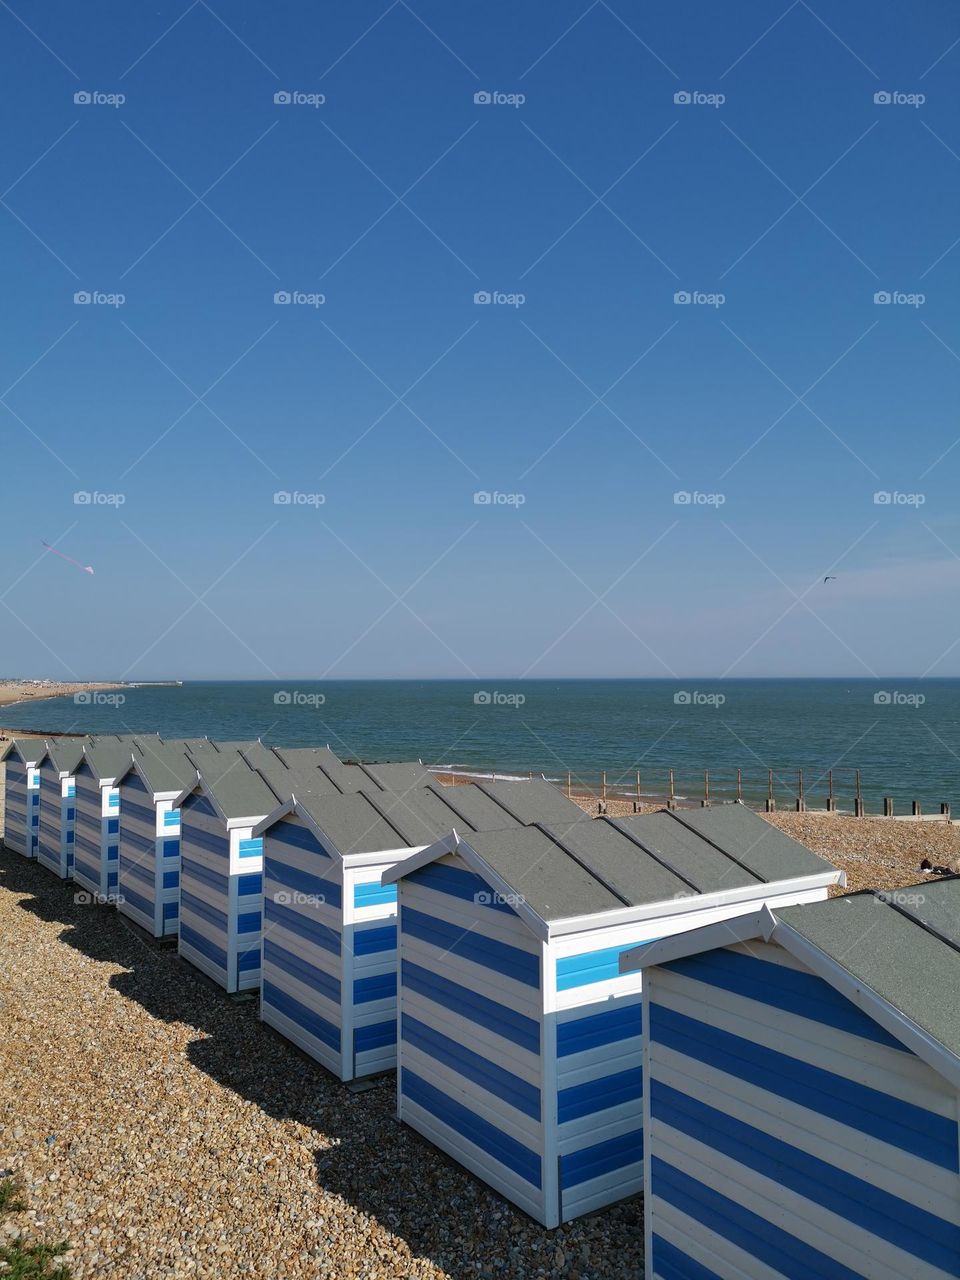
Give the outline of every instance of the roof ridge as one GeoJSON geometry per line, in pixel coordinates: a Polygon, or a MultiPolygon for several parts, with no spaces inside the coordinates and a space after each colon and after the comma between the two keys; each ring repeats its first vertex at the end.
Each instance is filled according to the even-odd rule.
{"type": "Polygon", "coordinates": [[[458,818],[468,827],[471,834],[475,834],[479,831],[464,813],[445,796],[441,794],[441,790],[457,791],[457,787],[443,787],[438,782],[424,785],[423,790],[430,792],[458,818]]]}
{"type": "MultiPolygon", "coordinates": [[[[603,876],[585,863],[579,855],[558,837],[554,835],[540,822],[531,824],[556,845],[583,869],[588,874],[622,902],[624,906],[631,907],[635,905],[618,889],[603,876]]],[[[578,823],[570,823],[570,827],[575,827],[578,823]]]]}

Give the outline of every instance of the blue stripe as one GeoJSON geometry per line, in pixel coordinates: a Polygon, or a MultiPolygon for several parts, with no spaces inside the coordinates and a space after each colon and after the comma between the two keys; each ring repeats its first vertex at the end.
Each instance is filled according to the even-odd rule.
{"type": "Polygon", "coordinates": [[[168,810],[164,810],[162,816],[162,824],[164,828],[170,828],[179,826],[180,822],[180,811],[177,809],[172,809],[168,810]]]}
{"type": "Polygon", "coordinates": [[[229,859],[229,840],[223,835],[211,833],[189,822],[183,822],[181,829],[181,839],[184,844],[194,844],[199,848],[225,859],[229,859]]]}
{"type": "Polygon", "coordinates": [[[168,902],[163,904],[162,909],[162,918],[164,922],[172,919],[176,919],[179,913],[179,902],[168,902]]]}
{"type": "Polygon", "coordinates": [[[268,856],[264,863],[264,876],[296,892],[309,897],[320,897],[326,905],[339,909],[342,904],[342,887],[339,882],[299,870],[268,856]]]}
{"type": "Polygon", "coordinates": [[[126,829],[123,838],[124,848],[129,847],[142,854],[155,853],[156,843],[153,837],[147,837],[138,831],[126,829]]]}
{"type": "Polygon", "coordinates": [[[787,1280],[863,1280],[863,1274],[855,1272],[725,1196],[674,1168],[657,1156],[653,1156],[651,1168],[652,1194],[665,1200],[715,1233],[773,1269],[787,1280]]]}
{"type": "Polygon", "coordinates": [[[408,878],[411,882],[430,890],[516,916],[515,910],[507,904],[498,900],[495,892],[483,878],[473,872],[457,867],[433,863],[411,874],[408,878]]]}
{"type": "Polygon", "coordinates": [[[490,1094],[539,1122],[541,1118],[541,1094],[538,1088],[518,1076],[443,1034],[438,1030],[405,1013],[402,1018],[402,1040],[477,1085],[490,1094]]]}
{"type": "Polygon", "coordinates": [[[858,1130],[954,1173],[960,1168],[957,1123],[925,1109],[820,1068],[656,1004],[652,1004],[650,1033],[654,1039],[692,1058],[858,1130]]]}
{"type": "Polygon", "coordinates": [[[661,1280],[724,1280],[719,1274],[701,1265],[662,1237],[654,1233],[652,1240],[653,1273],[661,1280]]]}
{"type": "Polygon", "coordinates": [[[640,1102],[642,1095],[642,1067],[633,1068],[562,1089],[558,1093],[558,1123],[562,1124],[574,1119],[599,1112],[629,1102],[640,1102]]]}
{"type": "Polygon", "coordinates": [[[216,891],[226,898],[229,891],[229,877],[219,873],[185,856],[181,860],[182,883],[188,883],[192,879],[216,891]]]}
{"type": "Polygon", "coordinates": [[[355,956],[364,956],[396,950],[397,942],[397,928],[395,922],[387,925],[380,925],[372,927],[355,927],[353,937],[353,951],[355,956]]]}
{"type": "Polygon", "coordinates": [[[259,970],[261,966],[261,951],[259,945],[258,947],[238,953],[238,973],[248,973],[255,970],[259,970]]]}
{"type": "Polygon", "coordinates": [[[279,844],[313,853],[317,853],[329,858],[329,854],[323,848],[311,832],[304,827],[288,821],[281,820],[268,829],[266,836],[267,842],[275,842],[279,844]]]}
{"type": "Polygon", "coordinates": [[[488,997],[481,995],[453,981],[404,959],[402,963],[402,984],[433,1002],[487,1029],[536,1055],[540,1054],[540,1023],[488,997]]]}
{"type": "Polygon", "coordinates": [[[960,1275],[960,1226],[949,1222],[754,1127],[686,1095],[655,1079],[651,1086],[651,1107],[653,1117],[724,1154],[730,1159],[859,1226],[863,1230],[951,1275],[960,1275]]]}
{"type": "Polygon", "coordinates": [[[385,1047],[396,1043],[397,1035],[395,1017],[388,1020],[354,1029],[354,1052],[358,1054],[385,1047]]]}
{"type": "Polygon", "coordinates": [[[262,987],[262,1002],[272,1007],[306,1031],[316,1039],[340,1053],[340,1028],[323,1018],[283,991],[271,982],[264,980],[262,987]]]}
{"type": "Polygon", "coordinates": [[[254,897],[262,895],[262,883],[263,879],[261,873],[247,873],[236,877],[237,881],[237,891],[239,897],[254,897]]]}
{"type": "Polygon", "coordinates": [[[295,979],[308,988],[338,1005],[341,1001],[341,983],[335,976],[321,968],[311,965],[302,958],[292,953],[272,939],[265,938],[263,944],[263,955],[265,972],[267,966],[277,969],[295,979]]]}
{"type": "Polygon", "coordinates": [[[107,793],[107,805],[108,809],[119,809],[120,805],[120,796],[115,790],[107,793]]]}
{"type": "Polygon", "coordinates": [[[585,1016],[557,1024],[557,1056],[563,1057],[627,1039],[640,1036],[642,1032],[642,1004],[637,1002],[627,1006],[585,1016]]]}
{"type": "Polygon", "coordinates": [[[727,949],[717,950],[666,964],[664,968],[680,975],[859,1036],[910,1053],[905,1045],[887,1032],[822,979],[814,975],[727,949]]]}
{"type": "Polygon", "coordinates": [[[396,970],[387,973],[360,978],[354,980],[354,1003],[359,1004],[395,998],[397,989],[397,979],[396,970]]]}
{"type": "Polygon", "coordinates": [[[146,868],[138,861],[125,855],[119,859],[119,866],[126,882],[128,878],[138,880],[152,890],[154,885],[154,870],[152,866],[146,868]]]}
{"type": "Polygon", "coordinates": [[[360,908],[397,903],[397,886],[394,884],[383,886],[376,881],[364,884],[356,884],[354,891],[354,907],[360,908]]]}
{"type": "Polygon", "coordinates": [[[154,913],[154,904],[153,900],[135,891],[125,882],[123,887],[122,894],[125,903],[130,905],[152,920],[154,913]]]}
{"type": "Polygon", "coordinates": [[[226,913],[212,906],[200,898],[184,889],[181,889],[181,907],[182,913],[189,913],[196,916],[205,921],[224,934],[227,932],[227,917],[226,913]]]}
{"type": "Polygon", "coordinates": [[[562,1189],[567,1189],[611,1172],[619,1168],[641,1162],[643,1157],[643,1129],[637,1129],[560,1157],[560,1183],[562,1189]]]}
{"type": "Polygon", "coordinates": [[[119,819],[115,818],[107,818],[106,823],[106,829],[108,835],[118,834],[120,829],[119,819]]]}
{"type": "Polygon", "coordinates": [[[140,804],[127,797],[123,802],[123,813],[125,821],[130,819],[139,820],[149,824],[152,831],[155,827],[156,821],[156,811],[154,807],[140,804]]]}
{"type": "Polygon", "coordinates": [[[261,927],[261,911],[251,911],[249,912],[240,912],[237,916],[237,930],[238,934],[250,933],[259,931],[261,927]]]}
{"type": "Polygon", "coordinates": [[[166,858],[173,857],[178,857],[180,853],[180,843],[179,839],[165,839],[162,843],[162,857],[166,858]]]}
{"type": "Polygon", "coordinates": [[[238,845],[238,852],[241,859],[257,857],[261,857],[263,853],[263,842],[262,838],[248,838],[239,840],[238,845]]]}
{"type": "Polygon", "coordinates": [[[269,924],[278,924],[292,933],[336,955],[340,954],[341,949],[340,934],[328,926],[301,914],[286,905],[276,903],[268,897],[264,899],[264,928],[269,924]]]}
{"type": "Polygon", "coordinates": [[[620,955],[636,947],[636,942],[557,959],[556,964],[557,990],[562,991],[585,985],[601,982],[620,977],[620,955]]]}
{"type": "Polygon", "coordinates": [[[226,952],[181,920],[179,930],[180,942],[212,960],[226,974],[227,964],[226,952]]]}
{"type": "Polygon", "coordinates": [[[403,927],[406,932],[438,948],[445,953],[450,953],[536,989],[540,986],[540,965],[538,956],[481,934],[473,930],[465,930],[461,925],[406,907],[403,911],[403,927]]]}
{"type": "Polygon", "coordinates": [[[191,793],[186,799],[182,808],[188,808],[195,813],[214,817],[219,821],[219,816],[207,797],[198,790],[191,793]]]}
{"type": "Polygon", "coordinates": [[[180,876],[179,871],[164,871],[162,875],[162,889],[171,889],[179,886],[180,876]]]}
{"type": "Polygon", "coordinates": [[[538,1189],[542,1186],[541,1163],[539,1155],[449,1097],[407,1068],[402,1068],[400,1074],[402,1095],[434,1116],[447,1126],[538,1189]]]}

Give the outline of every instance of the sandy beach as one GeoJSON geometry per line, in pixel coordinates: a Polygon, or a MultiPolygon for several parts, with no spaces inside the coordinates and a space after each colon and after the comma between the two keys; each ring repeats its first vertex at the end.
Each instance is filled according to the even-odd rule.
{"type": "MultiPolygon", "coordinates": [[[[28,702],[70,696],[80,693],[119,689],[127,686],[120,682],[64,682],[45,680],[40,681],[26,680],[0,680],[0,709],[28,702]]],[[[40,736],[26,734],[22,736],[40,736]]]]}

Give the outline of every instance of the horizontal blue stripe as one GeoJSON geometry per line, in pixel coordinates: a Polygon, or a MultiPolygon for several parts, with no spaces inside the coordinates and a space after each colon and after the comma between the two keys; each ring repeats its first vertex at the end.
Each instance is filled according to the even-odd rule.
{"type": "Polygon", "coordinates": [[[162,909],[162,919],[165,921],[176,919],[179,913],[179,902],[168,902],[163,904],[162,909]]]}
{"type": "Polygon", "coordinates": [[[74,799],[76,795],[76,787],[74,783],[69,783],[66,790],[66,796],[70,799],[74,799]]]}
{"type": "Polygon", "coordinates": [[[339,909],[342,904],[342,886],[338,881],[300,870],[268,856],[265,860],[263,873],[265,877],[295,892],[310,897],[322,898],[327,905],[339,909]]]}
{"type": "Polygon", "coordinates": [[[237,916],[237,930],[238,934],[252,933],[260,931],[262,917],[260,911],[250,911],[248,912],[240,912],[237,916]]]}
{"type": "Polygon", "coordinates": [[[260,895],[262,892],[262,877],[261,873],[246,873],[236,877],[237,881],[237,888],[238,896],[243,897],[251,897],[260,895]]]}
{"type": "Polygon", "coordinates": [[[226,899],[229,891],[229,878],[188,857],[184,856],[181,863],[182,884],[188,884],[192,880],[216,891],[226,899]]]}
{"type": "Polygon", "coordinates": [[[119,867],[125,881],[129,879],[136,879],[153,889],[155,873],[153,865],[145,866],[138,858],[132,858],[124,854],[119,860],[119,867]]]}
{"type": "Polygon", "coordinates": [[[229,841],[225,834],[212,833],[200,827],[189,821],[183,821],[181,828],[181,840],[183,844],[188,846],[192,844],[205,851],[210,852],[226,860],[229,856],[229,841]]]}
{"type": "Polygon", "coordinates": [[[187,924],[181,919],[179,933],[181,943],[191,948],[211,960],[226,974],[227,964],[226,951],[215,944],[187,924]]]}
{"type": "Polygon", "coordinates": [[[335,955],[339,955],[341,950],[341,942],[339,933],[325,924],[299,913],[287,905],[275,902],[267,896],[264,900],[264,929],[273,924],[279,925],[299,937],[335,955]]]}
{"type": "Polygon", "coordinates": [[[118,834],[120,829],[119,819],[115,818],[106,818],[106,830],[108,835],[118,834]]]}
{"type": "Polygon", "coordinates": [[[629,1005],[559,1023],[557,1027],[557,1055],[563,1057],[642,1035],[642,1004],[637,1002],[629,1005]]]}
{"type": "Polygon", "coordinates": [[[539,1155],[442,1092],[407,1068],[402,1068],[400,1074],[401,1095],[421,1107],[464,1138],[538,1189],[542,1186],[541,1163],[539,1155]]]}
{"type": "Polygon", "coordinates": [[[700,1264],[662,1237],[654,1233],[652,1240],[653,1273],[660,1280],[724,1280],[719,1274],[700,1264]]]}
{"type": "Polygon", "coordinates": [[[180,879],[180,875],[179,871],[174,870],[172,871],[164,871],[162,874],[162,885],[163,889],[171,889],[179,886],[180,879]]]}
{"type": "Polygon", "coordinates": [[[122,891],[122,895],[125,903],[130,905],[152,920],[154,913],[154,903],[153,899],[137,892],[130,887],[129,883],[125,881],[122,891]]]}
{"type": "Polygon", "coordinates": [[[377,882],[355,885],[354,894],[354,907],[360,908],[397,903],[397,886],[394,884],[383,886],[377,882]]]}
{"type": "Polygon", "coordinates": [[[636,947],[637,943],[633,942],[577,955],[558,958],[556,962],[557,991],[563,991],[620,977],[620,956],[636,947]]]}
{"type": "Polygon", "coordinates": [[[285,1016],[322,1043],[326,1044],[336,1052],[340,1053],[340,1030],[338,1026],[323,1018],[283,991],[271,982],[264,980],[262,986],[262,1001],[285,1016]]]}
{"type": "Polygon", "coordinates": [[[758,1129],[654,1079],[651,1088],[651,1109],[653,1117],[722,1153],[732,1160],[859,1226],[865,1231],[951,1275],[960,1275],[960,1225],[951,1223],[758,1129]]]}
{"type": "Polygon", "coordinates": [[[180,811],[177,809],[171,809],[169,810],[164,810],[162,816],[162,824],[164,828],[171,828],[180,826],[180,811]]]}
{"type": "Polygon", "coordinates": [[[310,831],[301,825],[287,821],[281,819],[266,831],[266,839],[271,842],[306,851],[319,854],[327,858],[330,856],[310,831]]]}
{"type": "Polygon", "coordinates": [[[354,1051],[358,1054],[385,1047],[396,1043],[397,1034],[395,1017],[388,1020],[354,1029],[354,1051]]]}
{"type": "Polygon", "coordinates": [[[227,916],[225,912],[216,908],[182,887],[181,892],[181,910],[182,914],[190,913],[205,921],[225,935],[227,931],[227,916]]]}
{"type": "Polygon", "coordinates": [[[123,809],[124,821],[133,820],[139,820],[149,825],[151,830],[155,830],[156,820],[156,811],[153,805],[143,805],[125,796],[123,803],[123,809]]]}
{"type": "Polygon", "coordinates": [[[108,809],[120,809],[120,798],[119,794],[115,792],[109,792],[107,796],[107,805],[108,809]]]}
{"type": "Polygon", "coordinates": [[[180,841],[177,839],[165,839],[162,843],[162,857],[167,858],[178,857],[180,854],[180,841]]]}
{"type": "Polygon", "coordinates": [[[238,840],[238,851],[240,859],[259,857],[263,855],[263,842],[262,838],[250,838],[238,840]]]}
{"type": "Polygon", "coordinates": [[[540,1023],[488,997],[479,994],[451,980],[404,959],[402,963],[402,985],[434,1002],[536,1055],[540,1053],[540,1023]]]}
{"type": "Polygon", "coordinates": [[[66,821],[71,822],[75,821],[76,815],[76,810],[74,806],[68,806],[65,815],[66,821]]]}
{"type": "Polygon", "coordinates": [[[560,1157],[560,1189],[567,1189],[632,1164],[641,1162],[643,1157],[643,1139],[642,1128],[631,1131],[560,1157]]]}
{"type": "Polygon", "coordinates": [[[653,1155],[651,1163],[651,1193],[664,1200],[789,1280],[864,1280],[862,1272],[855,1272],[794,1236],[706,1185],[674,1168],[659,1157],[653,1155]]]}
{"type": "Polygon", "coordinates": [[[402,916],[403,928],[413,936],[425,941],[446,953],[450,953],[538,990],[540,983],[540,965],[538,956],[443,919],[405,907],[402,916]]]}
{"type": "Polygon", "coordinates": [[[397,942],[397,928],[395,922],[390,924],[367,927],[356,926],[354,930],[352,948],[355,956],[364,956],[396,950],[397,942]]]}
{"type": "Polygon", "coordinates": [[[106,856],[108,861],[115,861],[118,859],[119,851],[119,845],[107,845],[106,856]]]}
{"type": "Polygon", "coordinates": [[[219,815],[209,800],[198,788],[186,797],[182,808],[188,809],[193,813],[212,817],[220,821],[219,815]]]}
{"type": "Polygon", "coordinates": [[[151,862],[156,848],[156,842],[153,836],[149,837],[138,831],[125,829],[122,839],[124,850],[131,849],[142,855],[147,854],[151,855],[151,862]]]}
{"type": "Polygon", "coordinates": [[[538,1088],[518,1076],[443,1034],[437,1029],[405,1013],[402,1017],[402,1037],[403,1041],[480,1087],[496,1099],[500,1099],[524,1114],[539,1122],[541,1118],[541,1094],[538,1088]]]}
{"type": "Polygon", "coordinates": [[[83,832],[78,824],[75,830],[75,842],[77,848],[82,850],[98,860],[101,858],[101,844],[99,839],[91,839],[83,832]]]}
{"type": "Polygon", "coordinates": [[[338,1005],[341,1001],[341,985],[339,980],[330,972],[310,964],[300,956],[296,955],[280,945],[272,938],[265,938],[263,942],[263,953],[265,978],[269,969],[276,969],[295,979],[309,989],[338,1005]]]}
{"type": "Polygon", "coordinates": [[[651,1007],[650,1034],[658,1041],[686,1055],[856,1129],[954,1173],[960,1166],[957,1122],[867,1086],[653,1003],[651,1007]]]}
{"type": "Polygon", "coordinates": [[[117,888],[118,882],[118,873],[114,871],[108,871],[107,876],[107,886],[108,890],[117,888]]]}
{"type": "Polygon", "coordinates": [[[359,1004],[395,998],[397,989],[397,976],[395,970],[387,973],[360,978],[354,980],[354,1003],[359,1004]]]}
{"type": "Polygon", "coordinates": [[[514,909],[506,903],[498,900],[496,892],[481,876],[465,869],[436,863],[432,863],[414,872],[407,878],[413,883],[430,890],[516,916],[514,909]]]}
{"type": "Polygon", "coordinates": [[[239,952],[237,961],[238,973],[248,973],[252,971],[259,970],[261,966],[261,951],[259,945],[258,947],[245,951],[239,952]]]}
{"type": "Polygon", "coordinates": [[[890,1034],[825,981],[814,975],[727,949],[716,950],[669,963],[663,967],[680,975],[859,1036],[910,1053],[905,1045],[890,1034]]]}
{"type": "Polygon", "coordinates": [[[558,1095],[558,1120],[560,1124],[630,1102],[639,1103],[642,1097],[642,1067],[638,1067],[607,1075],[559,1090],[558,1095]]]}

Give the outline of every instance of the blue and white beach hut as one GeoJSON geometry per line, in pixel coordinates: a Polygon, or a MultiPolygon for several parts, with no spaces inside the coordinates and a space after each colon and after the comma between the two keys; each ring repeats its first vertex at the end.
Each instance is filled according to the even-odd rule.
{"type": "Polygon", "coordinates": [[[680,814],[667,811],[624,819],[607,818],[468,835],[457,830],[385,873],[383,883],[399,883],[398,1106],[400,1118],[549,1228],[639,1191],[643,1188],[641,975],[620,973],[620,955],[641,942],[756,910],[758,904],[816,901],[842,879],[842,873],[740,805],[680,814]]]}
{"type": "Polygon", "coordinates": [[[120,794],[115,782],[126,770],[132,755],[140,750],[140,739],[133,736],[96,737],[84,744],[83,758],[76,766],[73,880],[98,902],[115,901],[118,884],[120,813],[120,794]]]}
{"type": "Polygon", "coordinates": [[[0,757],[5,765],[5,796],[4,845],[30,860],[37,857],[39,836],[40,800],[40,784],[39,765],[46,753],[46,744],[42,738],[16,738],[5,743],[0,757]]]}
{"type": "Polygon", "coordinates": [[[652,944],[624,958],[628,971],[642,965],[647,1036],[645,1056],[646,1280],[823,1277],[832,1280],[954,1280],[960,1273],[960,999],[960,880],[954,877],[899,891],[855,893],[810,906],[755,910],[720,928],[716,925],[652,944]]]}
{"type": "Polygon", "coordinates": [[[90,739],[76,738],[48,739],[46,754],[39,767],[40,779],[40,817],[38,851],[38,861],[46,868],[63,879],[72,879],[74,861],[75,771],[83,757],[84,746],[90,739]]]}
{"type": "MultiPolygon", "coordinates": [[[[479,786],[415,786],[401,792],[367,790],[344,795],[294,785],[294,794],[253,829],[264,840],[264,897],[261,1018],[344,1081],[393,1068],[396,1060],[396,887],[381,884],[382,873],[454,826],[466,832],[521,827],[519,820],[479,786]]],[[[544,816],[589,819],[548,783],[520,783],[529,790],[522,803],[531,813],[538,805],[544,816]]],[[[411,766],[382,766],[383,780],[408,781],[419,776],[411,766]]]]}

